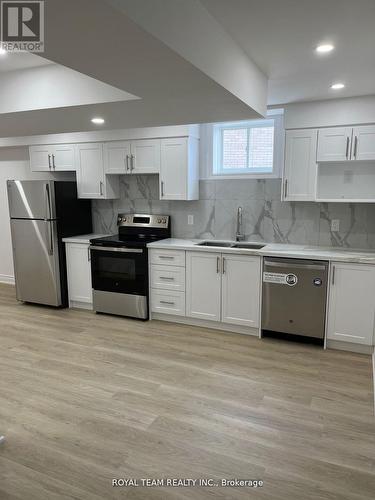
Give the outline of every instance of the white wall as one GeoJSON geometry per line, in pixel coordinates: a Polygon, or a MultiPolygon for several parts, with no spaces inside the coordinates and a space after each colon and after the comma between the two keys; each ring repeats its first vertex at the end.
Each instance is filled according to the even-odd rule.
{"type": "Polygon", "coordinates": [[[336,126],[343,126],[353,124],[362,124],[375,123],[375,95],[368,96],[328,100],[309,102],[290,104],[284,105],[284,121],[286,129],[323,127],[336,126]]]}
{"type": "MultiPolygon", "coordinates": [[[[11,238],[10,230],[8,202],[7,198],[6,183],[8,179],[24,180],[57,178],[53,174],[45,173],[32,173],[30,170],[28,148],[22,147],[17,148],[1,148],[0,151],[0,242],[0,282],[14,283],[14,277],[11,238]]],[[[72,177],[72,174],[59,174],[59,179],[64,180],[72,177]]]]}

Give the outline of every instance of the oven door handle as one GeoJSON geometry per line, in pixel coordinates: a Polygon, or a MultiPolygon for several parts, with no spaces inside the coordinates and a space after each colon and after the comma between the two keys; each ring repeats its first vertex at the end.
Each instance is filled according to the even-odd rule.
{"type": "Polygon", "coordinates": [[[143,253],[143,249],[139,249],[122,247],[114,247],[94,246],[89,246],[90,250],[94,250],[112,252],[131,253],[143,253]]]}

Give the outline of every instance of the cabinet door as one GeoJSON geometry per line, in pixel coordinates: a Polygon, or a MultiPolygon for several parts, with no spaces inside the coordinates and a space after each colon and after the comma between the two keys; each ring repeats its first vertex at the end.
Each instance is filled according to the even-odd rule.
{"type": "Polygon", "coordinates": [[[220,321],[221,313],[221,254],[208,252],[186,252],[186,315],[190,317],[198,318],[207,320],[220,321]]]}
{"type": "Polygon", "coordinates": [[[310,130],[291,130],[286,132],[285,167],[284,173],[283,196],[283,200],[294,201],[307,201],[315,199],[316,181],[317,170],[316,159],[317,137],[318,133],[316,129],[310,130]]]}
{"type": "Polygon", "coordinates": [[[76,170],[75,165],[75,146],[72,144],[64,144],[60,145],[56,145],[52,147],[52,167],[54,171],[72,171],[76,170]]]}
{"type": "Polygon", "coordinates": [[[151,140],[140,140],[132,141],[131,146],[131,152],[132,156],[131,160],[131,171],[136,174],[151,173],[160,173],[160,140],[156,139],[151,140]]]}
{"type": "Polygon", "coordinates": [[[188,142],[188,138],[174,138],[170,139],[161,139],[161,154],[160,177],[160,198],[167,200],[183,200],[187,199],[187,184],[188,162],[188,157],[187,152],[188,142]]]}
{"type": "Polygon", "coordinates": [[[78,198],[105,198],[104,183],[103,146],[101,143],[89,143],[87,144],[78,144],[76,151],[77,161],[77,182],[78,198]]]}
{"type": "Polygon", "coordinates": [[[353,128],[353,136],[352,159],[355,160],[369,160],[367,161],[375,160],[375,126],[371,125],[372,126],[361,126],[353,128]]]}
{"type": "Polygon", "coordinates": [[[30,146],[29,149],[30,161],[30,165],[31,171],[36,172],[51,171],[52,166],[52,162],[51,155],[52,155],[50,146],[46,145],[40,146],[30,146]]]}
{"type": "Polygon", "coordinates": [[[73,243],[66,243],[67,272],[68,280],[69,303],[73,302],[92,303],[92,291],[91,272],[89,248],[89,244],[73,243]]]}
{"type": "Polygon", "coordinates": [[[319,162],[324,162],[331,161],[338,162],[350,160],[351,149],[352,127],[334,127],[332,128],[323,128],[319,130],[318,137],[317,160],[319,162]]]}
{"type": "Polygon", "coordinates": [[[125,174],[131,172],[130,168],[131,143],[128,141],[113,141],[115,142],[104,143],[104,166],[106,174],[125,174]]]}
{"type": "Polygon", "coordinates": [[[260,287],[260,258],[256,257],[226,254],[223,254],[222,259],[222,321],[226,323],[235,324],[255,328],[259,327],[260,287]]]}
{"type": "Polygon", "coordinates": [[[333,340],[337,340],[369,345],[373,345],[375,305],[375,267],[369,265],[342,263],[332,263],[332,271],[329,304],[327,338],[333,340]]]}

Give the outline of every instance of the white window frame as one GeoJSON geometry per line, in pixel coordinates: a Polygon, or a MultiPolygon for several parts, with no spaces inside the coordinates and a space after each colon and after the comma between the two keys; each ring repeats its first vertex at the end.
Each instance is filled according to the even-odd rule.
{"type": "Polygon", "coordinates": [[[282,174],[282,166],[284,155],[284,133],[283,110],[274,110],[274,112],[269,113],[266,118],[248,121],[230,122],[201,125],[201,179],[214,179],[218,180],[233,179],[254,179],[281,178],[282,174]],[[224,129],[235,128],[260,127],[264,126],[265,122],[270,122],[272,119],[274,123],[274,149],[273,168],[272,172],[253,171],[243,172],[243,168],[228,174],[219,173],[219,167],[221,160],[221,134],[224,129]]]}

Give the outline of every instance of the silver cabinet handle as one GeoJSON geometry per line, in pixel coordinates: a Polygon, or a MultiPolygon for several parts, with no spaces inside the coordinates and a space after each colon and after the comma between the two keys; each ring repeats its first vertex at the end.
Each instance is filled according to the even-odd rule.
{"type": "Polygon", "coordinates": [[[101,180],[99,183],[100,192],[100,196],[103,196],[103,183],[101,180]]]}
{"type": "Polygon", "coordinates": [[[288,190],[287,191],[288,185],[288,181],[289,180],[285,179],[284,184],[284,198],[287,198],[287,194],[288,190]]]}
{"type": "Polygon", "coordinates": [[[358,138],[359,137],[355,136],[354,149],[354,153],[353,155],[356,160],[357,158],[357,154],[358,142],[358,138]]]}
{"type": "Polygon", "coordinates": [[[176,278],[172,277],[159,276],[159,279],[171,281],[174,281],[175,279],[176,278]]]}
{"type": "Polygon", "coordinates": [[[172,256],[160,255],[159,258],[161,259],[174,260],[174,257],[172,256]]]}
{"type": "Polygon", "coordinates": [[[132,172],[135,168],[134,164],[135,162],[135,157],[132,153],[131,158],[131,170],[132,172]]]}
{"type": "Polygon", "coordinates": [[[333,266],[332,269],[332,285],[336,284],[335,283],[335,266],[333,266]]]}
{"type": "Polygon", "coordinates": [[[161,181],[161,196],[163,199],[164,195],[164,181],[161,181]]]}
{"type": "Polygon", "coordinates": [[[175,302],[167,301],[160,300],[160,304],[173,305],[175,304],[175,302]]]}
{"type": "Polygon", "coordinates": [[[128,171],[129,169],[129,157],[127,154],[125,158],[124,156],[124,160],[125,170],[128,171]]]}
{"type": "Polygon", "coordinates": [[[55,160],[55,156],[56,155],[52,154],[52,165],[53,169],[56,169],[55,160]]]}
{"type": "Polygon", "coordinates": [[[346,145],[346,157],[348,160],[349,154],[349,149],[350,139],[348,135],[346,145]]]}
{"type": "Polygon", "coordinates": [[[218,275],[220,272],[220,256],[217,256],[217,264],[216,271],[218,275]]]}
{"type": "Polygon", "coordinates": [[[48,155],[48,164],[50,170],[51,168],[51,155],[48,155]]]}
{"type": "Polygon", "coordinates": [[[225,274],[226,273],[225,264],[226,260],[225,257],[223,257],[222,262],[223,262],[222,267],[222,274],[225,274]]]}

